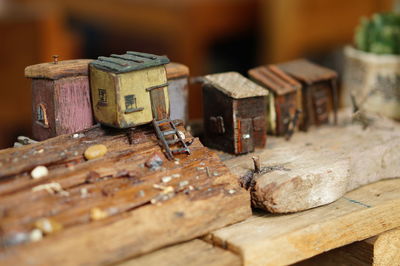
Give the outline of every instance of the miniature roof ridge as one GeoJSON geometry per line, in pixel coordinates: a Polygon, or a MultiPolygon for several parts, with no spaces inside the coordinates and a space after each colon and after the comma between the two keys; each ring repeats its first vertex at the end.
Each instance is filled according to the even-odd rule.
{"type": "Polygon", "coordinates": [[[137,60],[133,58],[137,58],[137,57],[126,54],[126,55],[111,54],[111,56],[109,57],[118,58],[120,59],[132,61],[138,63],[144,63],[144,61],[142,60],[137,60]]]}
{"type": "Polygon", "coordinates": [[[304,59],[298,59],[289,62],[283,63],[278,65],[279,68],[288,74],[297,79],[309,85],[315,82],[327,80],[337,77],[337,73],[333,70],[313,63],[308,60],[304,59]]]}
{"type": "Polygon", "coordinates": [[[74,76],[88,76],[89,63],[93,61],[92,59],[75,59],[73,60],[61,60],[56,64],[53,62],[43,63],[27,66],[25,69],[25,76],[29,78],[39,78],[55,80],[62,78],[74,76]]]}
{"type": "Polygon", "coordinates": [[[252,81],[246,78],[237,72],[226,72],[222,73],[207,75],[204,78],[205,83],[208,83],[226,95],[235,99],[240,99],[253,97],[264,96],[268,96],[268,91],[263,88],[252,81]]]}
{"type": "Polygon", "coordinates": [[[101,56],[96,60],[91,63],[91,65],[97,68],[115,73],[124,73],[144,69],[164,65],[170,63],[169,59],[165,56],[160,56],[130,51],[125,54],[120,55],[116,54],[112,54],[108,57],[101,56]]]}
{"type": "Polygon", "coordinates": [[[268,65],[264,66],[260,66],[249,70],[249,76],[278,95],[282,95],[293,92],[301,88],[301,84],[293,79],[275,66],[276,65],[268,65]]]}
{"type": "Polygon", "coordinates": [[[157,56],[151,54],[138,52],[131,51],[127,51],[127,54],[132,55],[139,57],[150,59],[154,60],[157,59],[157,56]]]}

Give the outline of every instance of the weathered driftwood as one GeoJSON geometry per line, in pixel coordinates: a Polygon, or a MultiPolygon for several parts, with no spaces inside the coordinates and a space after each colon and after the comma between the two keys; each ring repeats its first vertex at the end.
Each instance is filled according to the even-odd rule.
{"type": "Polygon", "coordinates": [[[252,217],[244,221],[218,230],[212,233],[209,239],[216,245],[227,248],[242,257],[244,265],[286,265],[298,262],[329,250],[357,241],[363,240],[400,226],[400,179],[386,180],[364,186],[348,193],[343,197],[334,203],[302,212],[282,215],[270,214],[261,211],[254,213],[252,217]]]}
{"type": "MultiPolygon", "coordinates": [[[[42,142],[22,147],[0,151],[0,229],[1,235],[0,264],[9,265],[50,265],[105,264],[140,255],[163,246],[188,240],[205,234],[216,229],[242,220],[251,214],[248,193],[239,187],[236,177],[232,175],[216,154],[203,147],[197,139],[191,146],[192,155],[177,155],[178,161],[168,161],[165,157],[160,170],[151,170],[143,165],[155,152],[161,152],[152,127],[137,128],[132,133],[96,127],[78,134],[61,136],[42,142]],[[34,228],[34,222],[43,217],[53,220],[62,225],[62,230],[53,234],[44,236],[43,240],[36,242],[29,242],[29,235],[34,228]],[[101,143],[109,149],[103,158],[85,161],[83,154],[88,146],[101,143]],[[30,172],[36,165],[45,165],[49,170],[49,175],[38,179],[31,179],[30,172]],[[53,182],[60,185],[63,191],[52,194],[45,190],[35,192],[33,188],[53,182]],[[96,221],[98,215],[93,215],[94,209],[108,217],[96,221]]],[[[186,135],[190,138],[183,128],[179,127],[186,135]]]]}
{"type": "Polygon", "coordinates": [[[345,265],[363,265],[367,266],[374,265],[378,266],[393,265],[399,265],[400,261],[400,229],[397,228],[368,239],[350,244],[319,255],[294,265],[299,266],[313,266],[322,265],[326,266],[345,265]]]}
{"type": "Polygon", "coordinates": [[[325,127],[313,130],[306,134],[300,133],[289,142],[271,137],[267,148],[255,152],[261,159],[262,174],[252,174],[252,154],[227,160],[226,165],[236,174],[242,177],[242,180],[251,192],[253,206],[277,213],[283,213],[301,211],[333,202],[347,192],[363,185],[387,178],[394,178],[400,176],[400,125],[383,118],[376,117],[371,126],[364,130],[358,125],[353,125],[343,120],[341,125],[337,127],[325,127]]]}

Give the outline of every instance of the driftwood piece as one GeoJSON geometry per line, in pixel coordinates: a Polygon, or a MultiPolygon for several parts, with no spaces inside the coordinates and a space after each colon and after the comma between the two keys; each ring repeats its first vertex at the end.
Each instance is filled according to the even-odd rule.
{"type": "MultiPolygon", "coordinates": [[[[97,127],[72,135],[63,135],[38,143],[22,147],[0,151],[0,265],[50,265],[107,264],[137,256],[161,247],[195,238],[218,228],[243,220],[251,214],[248,193],[240,188],[235,177],[220,160],[217,155],[201,145],[197,138],[191,146],[192,155],[177,155],[177,161],[168,161],[165,157],[159,170],[149,169],[143,165],[155,152],[161,153],[153,128],[146,126],[130,132],[97,127]],[[60,224],[62,228],[59,232],[47,235],[39,242],[30,242],[30,236],[36,221],[41,218],[47,218],[60,224]],[[103,158],[86,161],[83,156],[84,151],[93,144],[103,144],[109,149],[103,158]],[[30,171],[38,165],[45,165],[50,173],[46,176],[38,179],[31,179],[30,171]],[[40,186],[55,182],[63,189],[54,191],[45,189],[37,191],[40,186]],[[211,175],[207,175],[204,167],[210,169],[211,175]],[[132,139],[130,145],[127,135],[132,139]]],[[[185,133],[187,138],[191,138],[181,126],[179,130],[185,133]]]]}
{"type": "Polygon", "coordinates": [[[395,265],[400,265],[400,229],[394,229],[371,238],[353,243],[349,245],[332,250],[296,264],[296,266],[313,266],[322,265],[326,266],[343,265],[374,265],[378,266],[395,265]]]}
{"type": "Polygon", "coordinates": [[[131,260],[125,261],[117,266],[140,266],[144,265],[149,266],[168,266],[172,265],[177,266],[205,266],[203,265],[212,266],[238,266],[242,265],[241,260],[239,256],[231,252],[210,244],[200,239],[196,239],[191,241],[165,248],[139,257],[131,260]]]}
{"type": "Polygon", "coordinates": [[[391,180],[386,180],[364,186],[349,193],[334,203],[302,212],[284,215],[268,214],[262,211],[254,213],[252,217],[244,221],[218,230],[212,233],[210,237],[214,244],[228,249],[242,256],[244,265],[286,265],[298,262],[329,250],[371,237],[400,226],[400,178],[391,180]]]}
{"type": "Polygon", "coordinates": [[[253,206],[276,213],[284,213],[300,211],[330,203],[340,198],[343,194],[360,186],[387,178],[394,178],[400,176],[400,128],[399,124],[375,116],[374,123],[364,131],[360,125],[353,125],[343,119],[339,127],[325,127],[312,130],[306,134],[302,133],[297,134],[291,141],[287,142],[285,140],[271,137],[267,148],[248,155],[226,160],[225,164],[236,174],[242,177],[242,181],[251,191],[253,206]],[[260,157],[262,174],[253,174],[252,158],[255,154],[260,157]]]}

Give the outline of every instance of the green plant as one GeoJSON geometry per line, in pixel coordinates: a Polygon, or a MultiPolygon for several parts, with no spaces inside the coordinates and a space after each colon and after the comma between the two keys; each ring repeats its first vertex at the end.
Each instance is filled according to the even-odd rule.
{"type": "Polygon", "coordinates": [[[356,29],[355,38],[355,42],[356,48],[360,50],[377,54],[400,54],[400,14],[396,13],[379,13],[373,15],[371,19],[368,19],[364,17],[362,18],[360,23],[356,29]]]}

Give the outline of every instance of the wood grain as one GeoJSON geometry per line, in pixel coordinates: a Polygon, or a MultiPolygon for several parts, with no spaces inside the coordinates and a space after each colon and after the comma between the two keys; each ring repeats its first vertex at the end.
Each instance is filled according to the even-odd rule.
{"type": "Polygon", "coordinates": [[[205,265],[216,266],[237,266],[242,265],[241,260],[239,256],[231,252],[218,247],[214,246],[199,239],[196,239],[191,241],[165,248],[137,258],[118,264],[118,266],[139,266],[143,265],[152,266],[166,266],[170,265],[179,266],[185,266],[189,265],[194,266],[201,266],[205,265]]]}
{"type": "Polygon", "coordinates": [[[371,238],[353,243],[327,252],[301,262],[294,265],[298,266],[307,265],[307,266],[320,265],[327,265],[325,266],[334,265],[374,265],[378,266],[393,265],[400,265],[400,229],[397,228],[383,233],[371,238]]]}
{"type": "Polygon", "coordinates": [[[350,115],[344,111],[341,124],[337,127],[325,127],[312,130],[307,133],[296,133],[289,143],[281,138],[269,138],[268,147],[244,156],[230,158],[224,162],[234,173],[244,178],[249,174],[253,168],[252,156],[259,156],[262,164],[266,171],[262,174],[256,175],[251,184],[252,203],[256,207],[276,213],[294,212],[308,209],[330,203],[342,197],[345,193],[363,185],[387,178],[395,178],[399,176],[400,168],[400,128],[399,124],[380,117],[374,117],[374,123],[367,130],[363,130],[361,126],[349,124],[350,115]]]}
{"type": "Polygon", "coordinates": [[[285,265],[297,262],[321,253],[353,242],[362,240],[400,226],[400,179],[382,181],[362,187],[347,194],[342,198],[332,204],[298,213],[282,215],[255,212],[252,217],[242,222],[218,230],[212,233],[210,237],[214,244],[225,247],[242,256],[244,265],[285,265]]]}
{"type": "Polygon", "coordinates": [[[48,63],[43,63],[29,66],[25,68],[25,76],[29,78],[44,78],[56,80],[62,78],[70,76],[88,76],[89,67],[89,63],[94,60],[88,59],[77,59],[75,60],[66,60],[60,61],[56,64],[52,63],[54,62],[48,63]]]}
{"type": "MultiPolygon", "coordinates": [[[[165,157],[162,167],[158,170],[151,170],[143,166],[145,161],[155,152],[162,152],[151,127],[139,127],[131,135],[132,144],[129,145],[127,131],[96,127],[82,132],[78,137],[71,135],[64,135],[24,147],[0,151],[0,227],[1,231],[0,264],[11,265],[31,264],[36,265],[72,265],[83,264],[92,265],[111,263],[146,253],[164,246],[192,239],[216,229],[242,220],[251,214],[248,193],[240,188],[236,179],[223,164],[215,153],[203,147],[197,139],[191,146],[192,155],[177,155],[178,161],[168,161],[165,157]],[[29,242],[26,238],[32,229],[35,221],[43,217],[52,219],[64,226],[62,231],[46,236],[39,242],[29,242]],[[103,158],[88,161],[84,160],[83,153],[88,146],[102,143],[109,149],[103,158]],[[51,194],[45,191],[33,192],[32,188],[52,182],[58,183],[69,195],[51,194]],[[40,179],[31,179],[29,173],[36,165],[46,165],[49,170],[49,175],[40,179]],[[93,220],[90,213],[93,208],[98,208],[107,214],[107,218],[100,220],[93,220]],[[173,193],[166,198],[158,185],[171,186],[173,193]],[[172,180],[164,185],[161,180],[168,175],[172,180]],[[207,166],[211,171],[210,177],[203,168],[207,166]],[[86,189],[88,196],[82,196],[82,189],[86,189]]],[[[192,138],[183,128],[178,128],[185,133],[187,138],[192,138]]]]}

